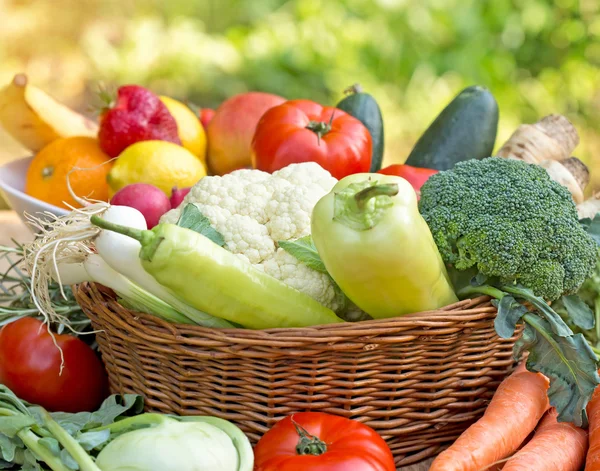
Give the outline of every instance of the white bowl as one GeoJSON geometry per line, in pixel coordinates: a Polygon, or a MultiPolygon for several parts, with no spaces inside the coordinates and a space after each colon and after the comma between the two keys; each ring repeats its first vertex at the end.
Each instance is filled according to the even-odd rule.
{"type": "Polygon", "coordinates": [[[67,214],[68,210],[52,205],[30,196],[24,192],[26,175],[28,168],[33,157],[25,158],[10,162],[0,167],[0,191],[13,210],[15,210],[21,219],[26,223],[25,213],[39,217],[43,217],[43,212],[48,212],[58,216],[62,216],[67,214]]]}

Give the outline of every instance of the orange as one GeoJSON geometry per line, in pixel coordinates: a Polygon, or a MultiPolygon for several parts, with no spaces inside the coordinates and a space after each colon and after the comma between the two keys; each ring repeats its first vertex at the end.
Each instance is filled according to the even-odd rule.
{"type": "Polygon", "coordinates": [[[109,201],[109,190],[106,177],[112,166],[112,162],[108,163],[109,157],[100,149],[97,139],[83,136],[56,139],[41,149],[33,159],[26,176],[25,192],[31,196],[53,205],[68,209],[67,203],[75,207],[81,207],[70,195],[67,184],[67,174],[75,167],[87,170],[77,170],[69,175],[69,180],[74,193],[78,196],[96,200],[109,201]]]}

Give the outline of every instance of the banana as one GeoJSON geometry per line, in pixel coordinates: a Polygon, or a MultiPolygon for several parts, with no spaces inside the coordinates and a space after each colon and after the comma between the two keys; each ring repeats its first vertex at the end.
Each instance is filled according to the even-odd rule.
{"type": "Polygon", "coordinates": [[[97,137],[98,128],[97,124],[55,100],[40,89],[29,84],[26,74],[17,74],[11,83],[0,90],[0,123],[13,138],[30,150],[36,152],[52,141],[62,137],[81,136],[97,137]]]}

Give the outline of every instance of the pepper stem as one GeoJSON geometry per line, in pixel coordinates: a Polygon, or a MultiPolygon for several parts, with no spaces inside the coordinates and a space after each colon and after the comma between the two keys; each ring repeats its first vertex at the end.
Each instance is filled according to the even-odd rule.
{"type": "Polygon", "coordinates": [[[317,437],[311,434],[296,422],[295,422],[292,416],[291,420],[299,436],[299,440],[295,450],[298,455],[309,455],[318,456],[324,454],[327,450],[327,444],[317,437]]]}
{"type": "Polygon", "coordinates": [[[362,210],[371,198],[384,195],[387,196],[393,196],[397,195],[399,191],[399,186],[395,183],[390,184],[382,184],[369,187],[356,193],[354,197],[356,201],[357,207],[362,210]]]}
{"type": "Polygon", "coordinates": [[[334,215],[333,220],[357,231],[363,231],[371,229],[379,223],[388,211],[394,204],[392,197],[399,193],[399,188],[397,184],[379,184],[375,181],[369,179],[365,181],[353,183],[334,195],[334,215]]]}
{"type": "Polygon", "coordinates": [[[125,235],[139,241],[142,245],[146,245],[151,242],[155,234],[148,230],[141,230],[109,222],[96,215],[91,215],[90,221],[95,225],[103,229],[111,231],[125,235]]]}

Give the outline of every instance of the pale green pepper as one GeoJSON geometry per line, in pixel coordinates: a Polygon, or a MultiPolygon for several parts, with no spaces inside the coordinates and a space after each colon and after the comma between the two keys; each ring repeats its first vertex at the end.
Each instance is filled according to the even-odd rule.
{"type": "Polygon", "coordinates": [[[364,173],[349,176],[339,181],[328,195],[324,196],[316,205],[312,214],[312,238],[319,254],[328,272],[351,301],[374,318],[387,318],[410,313],[436,309],[458,301],[451,284],[448,274],[428,226],[418,211],[417,196],[411,185],[401,177],[364,173]]]}
{"type": "Polygon", "coordinates": [[[111,223],[92,215],[91,222],[99,227],[132,237],[141,243],[140,258],[144,269],[160,283],[189,305],[199,310],[248,328],[257,329],[301,327],[344,322],[336,314],[309,296],[258,270],[204,236],[192,230],[172,224],[159,224],[152,229],[143,231],[111,223]]]}

